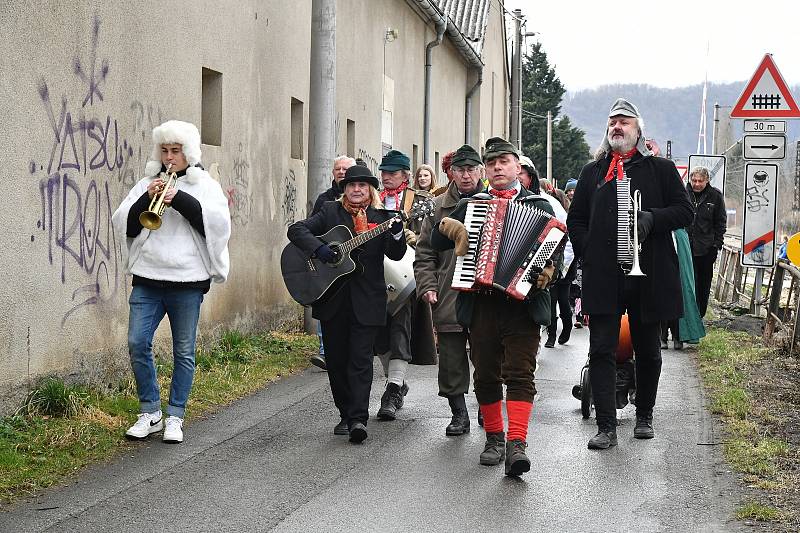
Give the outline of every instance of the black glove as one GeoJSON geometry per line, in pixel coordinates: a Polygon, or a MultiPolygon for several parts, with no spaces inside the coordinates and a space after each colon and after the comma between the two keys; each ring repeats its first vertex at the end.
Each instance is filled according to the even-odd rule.
{"type": "Polygon", "coordinates": [[[328,244],[324,244],[315,250],[314,255],[324,263],[334,263],[338,259],[338,255],[328,244]]]}
{"type": "Polygon", "coordinates": [[[399,219],[395,219],[392,224],[391,223],[390,230],[391,234],[396,235],[402,232],[403,232],[403,222],[399,219]]]}
{"type": "Polygon", "coordinates": [[[638,238],[639,243],[644,242],[651,231],[654,225],[654,221],[652,213],[645,211],[638,211],[637,216],[638,224],[637,222],[638,238]]]}

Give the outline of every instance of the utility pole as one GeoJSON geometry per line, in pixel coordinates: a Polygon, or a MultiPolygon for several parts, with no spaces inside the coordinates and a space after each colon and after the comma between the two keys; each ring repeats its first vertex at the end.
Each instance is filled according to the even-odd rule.
{"type": "Polygon", "coordinates": [[[547,125],[546,154],[547,176],[547,181],[555,186],[556,185],[553,181],[552,170],[552,111],[547,110],[547,125]]]}
{"type": "Polygon", "coordinates": [[[719,112],[720,106],[718,102],[715,102],[714,106],[713,117],[712,144],[712,154],[719,155],[718,149],[719,145],[719,112]]]}
{"type": "Polygon", "coordinates": [[[521,31],[523,15],[520,9],[513,10],[514,18],[514,41],[512,59],[511,92],[510,143],[520,150],[521,146],[521,80],[522,76],[521,61],[522,35],[521,31]]]}
{"type": "MultiPolygon", "coordinates": [[[[328,186],[336,146],[335,111],[336,81],[336,0],[312,0],[310,71],[308,158],[306,213],[310,215],[315,200],[328,186]]],[[[314,333],[317,329],[307,307],[304,314],[304,327],[307,333],[314,333]]]]}

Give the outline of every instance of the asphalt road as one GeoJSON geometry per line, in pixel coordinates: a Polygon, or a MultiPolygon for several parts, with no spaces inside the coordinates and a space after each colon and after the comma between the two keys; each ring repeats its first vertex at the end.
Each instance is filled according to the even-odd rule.
{"type": "MultiPolygon", "coordinates": [[[[666,351],[654,423],[656,438],[650,441],[633,440],[633,407],[620,411],[619,446],[605,451],[587,450],[586,443],[595,432],[594,419],[583,420],[571,390],[585,361],[588,331],[576,330],[568,345],[542,351],[537,372],[538,394],[528,437],[532,469],[519,480],[503,476],[503,467],[484,467],[477,463],[485,439],[474,418],[477,405],[473,395],[468,400],[473,419],[473,431],[464,437],[444,437],[450,411],[445,400],[437,396],[436,367],[410,367],[410,393],[396,422],[369,421],[369,439],[361,446],[331,434],[337,420],[324,373],[315,368],[277,383],[204,419],[188,424],[183,445],[165,445],[155,438],[107,464],[92,466],[67,485],[49,490],[34,500],[22,502],[0,514],[0,532],[49,531],[553,531],[601,531],[674,532],[750,531],[731,517],[743,495],[721,461],[721,450],[688,352],[666,351]]],[[[370,412],[376,413],[384,380],[376,373],[370,412]]]]}

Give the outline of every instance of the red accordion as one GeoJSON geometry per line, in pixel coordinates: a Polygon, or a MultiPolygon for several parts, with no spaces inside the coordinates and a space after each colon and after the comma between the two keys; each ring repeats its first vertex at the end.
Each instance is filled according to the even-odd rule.
{"type": "Polygon", "coordinates": [[[453,279],[452,288],[457,290],[474,291],[489,288],[501,290],[513,299],[524,300],[535,283],[536,277],[549,259],[562,250],[566,242],[566,226],[557,220],[554,216],[523,201],[512,201],[504,199],[472,200],[468,202],[464,222],[469,238],[469,248],[467,254],[457,258],[453,279]]]}

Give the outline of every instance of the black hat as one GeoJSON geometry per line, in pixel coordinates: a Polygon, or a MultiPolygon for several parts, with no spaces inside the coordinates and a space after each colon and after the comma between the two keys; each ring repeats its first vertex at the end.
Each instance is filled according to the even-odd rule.
{"type": "Polygon", "coordinates": [[[494,137],[487,140],[485,145],[485,149],[483,157],[484,162],[494,159],[504,154],[511,154],[519,159],[519,154],[516,148],[511,143],[500,137],[494,137]]]}
{"type": "Polygon", "coordinates": [[[469,165],[476,166],[482,164],[480,156],[471,146],[465,144],[456,150],[451,161],[451,166],[457,166],[461,167],[469,165]]]}
{"type": "Polygon", "coordinates": [[[347,183],[356,182],[362,182],[367,183],[377,190],[380,181],[373,175],[368,167],[356,164],[347,169],[345,175],[339,183],[340,190],[344,190],[347,183]]]}

